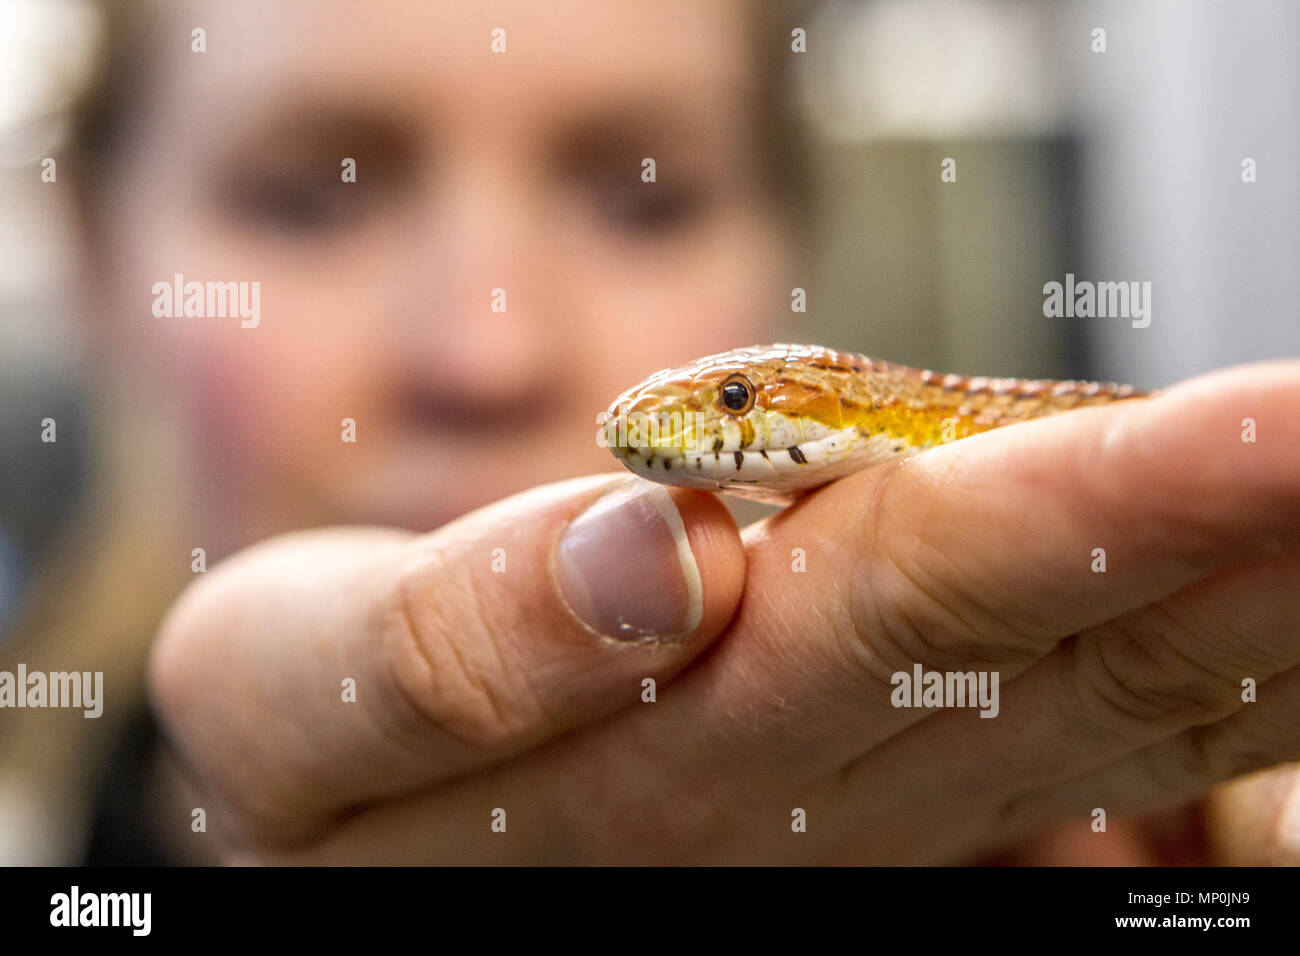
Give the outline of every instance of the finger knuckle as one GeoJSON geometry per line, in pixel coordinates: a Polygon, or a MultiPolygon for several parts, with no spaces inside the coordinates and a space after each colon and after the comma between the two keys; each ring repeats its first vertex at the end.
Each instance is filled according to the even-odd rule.
{"type": "Polygon", "coordinates": [[[1233,679],[1220,675],[1178,649],[1185,644],[1177,628],[1139,627],[1112,622],[1104,631],[1091,634],[1088,640],[1076,642],[1078,673],[1090,698],[1100,704],[1111,717],[1117,716],[1127,722],[1152,723],[1178,728],[1210,723],[1228,714],[1239,701],[1239,688],[1233,679]]]}
{"type": "Polygon", "coordinates": [[[1041,640],[988,606],[976,592],[954,586],[952,575],[935,570],[952,568],[952,558],[922,533],[901,538],[886,533],[882,524],[896,497],[915,497],[907,469],[897,468],[877,486],[871,510],[875,518],[868,530],[856,579],[861,584],[853,591],[851,619],[857,635],[873,657],[888,655],[896,659],[926,663],[937,667],[960,666],[979,661],[993,661],[1009,666],[1028,663],[1042,654],[1041,640]]]}
{"type": "Polygon", "coordinates": [[[381,613],[387,673],[405,717],[414,719],[423,734],[431,725],[463,746],[477,750],[502,750],[519,740],[533,723],[533,711],[526,689],[514,680],[496,632],[499,621],[488,601],[470,581],[426,556],[415,570],[401,576],[381,613]],[[431,580],[443,582],[436,590],[430,587],[431,580]]]}
{"type": "Polygon", "coordinates": [[[921,568],[909,568],[903,563],[877,555],[872,558],[870,568],[860,578],[866,583],[855,594],[853,621],[858,639],[867,645],[875,656],[887,655],[898,660],[914,661],[939,668],[963,667],[974,662],[995,662],[1010,666],[1028,663],[1041,654],[1032,640],[1005,622],[994,620],[972,607],[921,568]]]}

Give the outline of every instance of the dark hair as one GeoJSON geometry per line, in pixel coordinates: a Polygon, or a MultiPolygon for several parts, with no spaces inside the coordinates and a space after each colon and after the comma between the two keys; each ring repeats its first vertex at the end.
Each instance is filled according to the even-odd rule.
{"type": "Polygon", "coordinates": [[[104,182],[120,151],[120,144],[128,135],[143,107],[140,101],[148,87],[146,80],[147,63],[157,50],[152,44],[153,19],[144,0],[100,0],[95,4],[101,24],[99,44],[92,75],[73,105],[68,154],[79,172],[76,182],[88,192],[104,182]]]}

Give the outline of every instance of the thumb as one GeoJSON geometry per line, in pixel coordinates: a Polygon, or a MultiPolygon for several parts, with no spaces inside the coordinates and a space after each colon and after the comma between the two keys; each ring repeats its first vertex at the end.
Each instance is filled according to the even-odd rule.
{"type": "Polygon", "coordinates": [[[238,839],[280,843],[306,840],[347,808],[415,791],[519,753],[644,699],[647,678],[663,682],[687,665],[727,625],[738,603],[744,579],[744,551],[733,518],[712,495],[661,486],[632,477],[596,476],[550,485],[504,500],[423,537],[381,529],[331,529],[287,535],[251,548],[216,567],[184,592],[164,623],[150,661],[150,692],[165,732],[238,839]]]}

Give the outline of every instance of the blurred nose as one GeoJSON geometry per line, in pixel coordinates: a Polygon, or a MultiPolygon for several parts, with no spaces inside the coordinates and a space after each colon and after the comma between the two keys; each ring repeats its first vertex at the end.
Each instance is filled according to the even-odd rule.
{"type": "Polygon", "coordinates": [[[574,359],[560,312],[562,294],[549,270],[544,226],[528,196],[506,177],[484,170],[465,173],[435,188],[405,256],[403,363],[444,410],[481,417],[508,414],[522,418],[537,417],[554,405],[566,382],[566,365],[574,359]]]}

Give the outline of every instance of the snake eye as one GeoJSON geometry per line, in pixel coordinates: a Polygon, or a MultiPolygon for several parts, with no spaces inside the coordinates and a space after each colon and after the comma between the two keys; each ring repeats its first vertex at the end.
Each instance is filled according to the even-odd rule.
{"type": "Polygon", "coordinates": [[[720,389],[721,403],[727,410],[737,414],[744,414],[752,408],[755,398],[755,392],[752,386],[744,376],[738,374],[730,377],[723,383],[720,389]]]}

